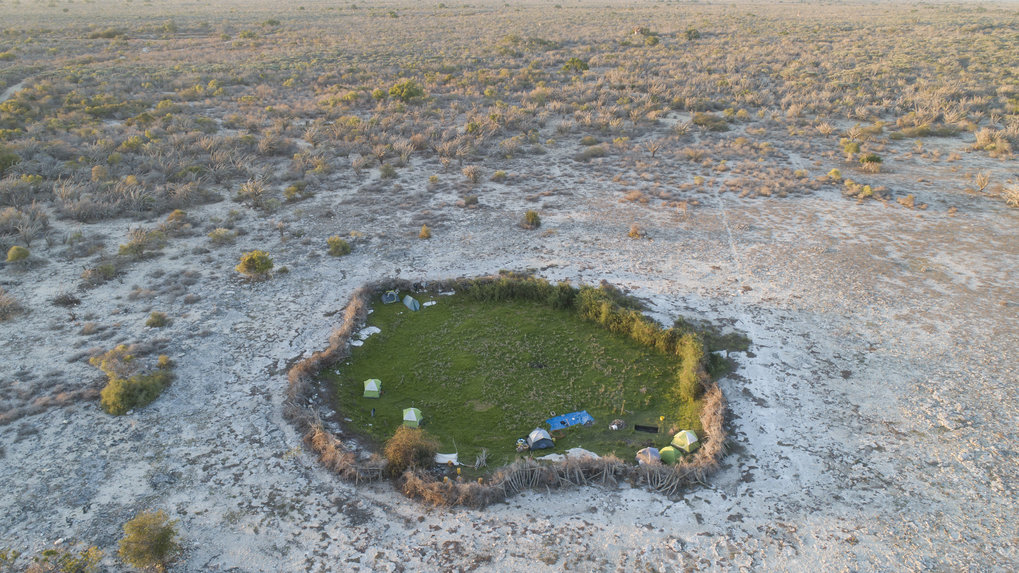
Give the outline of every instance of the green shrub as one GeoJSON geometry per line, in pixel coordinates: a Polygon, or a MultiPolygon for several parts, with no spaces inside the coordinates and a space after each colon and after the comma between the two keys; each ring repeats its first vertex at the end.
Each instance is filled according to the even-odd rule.
{"type": "Polygon", "coordinates": [[[379,170],[380,178],[385,179],[391,179],[396,177],[397,173],[396,169],[391,164],[385,163],[380,166],[379,170]]]}
{"type": "Polygon", "coordinates": [[[600,157],[605,157],[607,154],[607,148],[603,145],[594,145],[587,147],[574,158],[579,161],[586,162],[593,158],[600,157]]]}
{"type": "Polygon", "coordinates": [[[562,66],[562,70],[568,72],[582,72],[588,70],[589,66],[587,62],[576,57],[572,57],[562,66]]]}
{"type": "Polygon", "coordinates": [[[236,236],[235,232],[225,228],[220,227],[213,230],[207,235],[212,243],[218,245],[233,243],[236,236]]]}
{"type": "Polygon", "coordinates": [[[479,201],[479,197],[476,195],[467,195],[464,199],[464,206],[470,206],[477,205],[479,201]]]}
{"type": "Polygon", "coordinates": [[[245,253],[241,256],[239,264],[234,268],[240,273],[249,277],[264,277],[270,272],[274,265],[272,258],[266,252],[259,250],[249,252],[245,253]]]}
{"type": "Polygon", "coordinates": [[[874,153],[868,153],[859,158],[859,162],[862,164],[875,163],[879,164],[883,162],[883,159],[878,155],[874,153]]]}
{"type": "Polygon", "coordinates": [[[4,175],[5,171],[20,161],[20,157],[16,154],[0,147],[0,176],[4,175]]]}
{"type": "Polygon", "coordinates": [[[118,554],[124,562],[135,567],[152,569],[160,572],[165,571],[166,567],[180,551],[176,521],[171,521],[163,511],[142,511],[124,525],[124,537],[120,540],[118,554]]]}
{"type": "Polygon", "coordinates": [[[534,210],[529,210],[525,212],[522,222],[521,220],[521,226],[527,229],[533,230],[538,228],[541,224],[541,220],[539,214],[534,210]]]}
{"type": "Polygon", "coordinates": [[[139,228],[134,228],[129,231],[128,238],[128,243],[119,246],[119,254],[133,258],[141,258],[153,251],[161,249],[165,246],[167,241],[165,232],[155,229],[151,230],[147,230],[139,228]]]}
{"type": "Polygon", "coordinates": [[[507,176],[507,172],[503,170],[496,170],[490,178],[491,181],[496,182],[502,182],[506,180],[507,176]]]}
{"type": "Polygon", "coordinates": [[[842,175],[839,169],[833,168],[827,175],[830,180],[834,182],[838,182],[842,181],[842,175]]]}
{"type": "Polygon", "coordinates": [[[389,95],[397,98],[401,101],[406,103],[415,98],[423,97],[425,94],[424,90],[413,80],[407,79],[394,84],[389,90],[389,95]]]}
{"type": "Polygon", "coordinates": [[[327,244],[329,248],[329,255],[337,257],[349,254],[351,252],[351,248],[350,244],[339,236],[332,236],[327,239],[327,244]]]}
{"type": "Polygon", "coordinates": [[[309,198],[315,195],[307,189],[307,182],[302,180],[303,181],[298,181],[288,186],[284,192],[284,197],[287,202],[294,202],[309,198]]]}
{"type": "Polygon", "coordinates": [[[710,131],[719,132],[729,131],[729,123],[723,118],[711,113],[703,112],[696,112],[692,119],[692,123],[698,126],[706,128],[710,131]]]}
{"type": "Polygon", "coordinates": [[[389,464],[385,467],[389,474],[395,476],[401,475],[407,469],[418,467],[427,467],[431,465],[440,444],[424,430],[399,426],[393,436],[386,443],[384,449],[384,455],[389,464]]]}
{"type": "Polygon", "coordinates": [[[21,261],[28,258],[31,252],[26,248],[15,245],[8,250],[6,260],[8,263],[21,261]]]}
{"type": "Polygon", "coordinates": [[[136,374],[128,378],[111,378],[100,393],[100,399],[103,410],[112,415],[122,415],[134,409],[143,407],[154,401],[170,383],[173,377],[169,371],[163,370],[159,370],[146,374],[136,374]]]}
{"type": "Polygon", "coordinates": [[[154,328],[161,328],[167,326],[170,322],[166,313],[158,311],[152,311],[145,323],[147,327],[154,328]]]}

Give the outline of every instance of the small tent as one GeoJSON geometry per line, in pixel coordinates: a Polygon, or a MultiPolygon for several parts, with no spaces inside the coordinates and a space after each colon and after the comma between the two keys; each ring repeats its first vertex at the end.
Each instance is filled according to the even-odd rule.
{"type": "Polygon", "coordinates": [[[420,310],[421,305],[418,301],[409,295],[406,295],[403,299],[403,304],[412,311],[416,311],[420,310]]]}
{"type": "Polygon", "coordinates": [[[640,465],[644,465],[661,464],[661,458],[659,450],[653,447],[647,447],[637,451],[636,459],[640,465]]]}
{"type": "Polygon", "coordinates": [[[363,398],[379,398],[381,393],[381,381],[377,379],[369,379],[364,381],[364,389],[363,398]]]}
{"type": "Polygon", "coordinates": [[[554,443],[548,431],[540,428],[536,428],[527,436],[527,444],[530,450],[536,450],[550,448],[554,447],[554,443]]]}
{"type": "Polygon", "coordinates": [[[674,435],[671,445],[678,450],[680,450],[685,453],[691,453],[700,446],[696,433],[690,430],[682,430],[674,435]]]}
{"type": "Polygon", "coordinates": [[[382,300],[384,304],[389,304],[397,302],[399,300],[398,291],[394,290],[389,290],[384,292],[382,296],[382,300]]]}
{"type": "Polygon", "coordinates": [[[418,428],[423,420],[423,416],[420,409],[411,407],[413,408],[407,408],[403,410],[403,425],[412,428],[418,428]]]}
{"type": "Polygon", "coordinates": [[[679,456],[679,452],[675,448],[671,446],[667,446],[660,449],[659,452],[661,461],[666,464],[674,464],[679,456]]]}

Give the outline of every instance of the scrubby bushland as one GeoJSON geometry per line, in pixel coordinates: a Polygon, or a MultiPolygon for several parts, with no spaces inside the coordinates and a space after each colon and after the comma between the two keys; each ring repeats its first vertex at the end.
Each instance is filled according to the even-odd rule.
{"type": "Polygon", "coordinates": [[[173,380],[172,364],[167,356],[160,356],[155,369],[143,371],[139,360],[131,351],[130,347],[123,344],[90,359],[90,363],[107,374],[108,382],[100,392],[100,403],[105,412],[115,415],[122,415],[133,409],[143,407],[154,401],[173,380]]]}
{"type": "Polygon", "coordinates": [[[386,467],[387,473],[393,476],[399,476],[407,469],[427,467],[432,465],[440,444],[424,430],[399,426],[393,436],[386,443],[384,449],[384,455],[388,463],[386,467]]]}
{"type": "Polygon", "coordinates": [[[122,561],[132,566],[161,572],[166,570],[167,565],[179,554],[181,547],[178,541],[177,521],[169,519],[164,511],[142,511],[124,525],[124,536],[120,539],[118,554],[122,561]]]}
{"type": "Polygon", "coordinates": [[[250,278],[262,278],[267,276],[275,264],[272,259],[266,251],[256,250],[245,253],[241,256],[239,264],[234,268],[240,273],[250,278]]]}

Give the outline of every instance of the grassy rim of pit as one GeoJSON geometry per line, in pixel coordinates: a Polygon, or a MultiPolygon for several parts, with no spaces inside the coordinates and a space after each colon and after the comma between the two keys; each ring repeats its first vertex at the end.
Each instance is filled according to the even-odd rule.
{"type": "MultiPolygon", "coordinates": [[[[726,433],[724,426],[726,402],[713,376],[703,379],[703,404],[700,416],[702,426],[701,447],[682,465],[634,465],[615,456],[596,458],[567,458],[559,463],[521,459],[494,471],[488,480],[463,482],[451,480],[440,481],[429,472],[419,469],[408,470],[394,480],[394,485],[407,496],[434,506],[484,507],[526,490],[538,488],[551,490],[586,485],[614,486],[623,481],[674,497],[696,484],[701,484],[717,470],[725,449],[726,433]]],[[[319,372],[349,358],[351,337],[363,326],[374,298],[387,290],[412,290],[413,280],[390,279],[366,284],[353,293],[325,347],[305,358],[295,358],[287,371],[288,385],[282,414],[302,436],[304,444],[329,471],[354,484],[370,483],[387,479],[384,459],[359,438],[357,432],[345,427],[333,403],[335,392],[319,378],[319,372]]],[[[428,291],[462,290],[470,286],[486,285],[500,281],[544,281],[527,274],[503,273],[470,279],[460,278],[429,282],[428,291]]],[[[602,281],[602,289],[614,288],[602,281]]],[[[616,310],[630,310],[618,305],[616,310]]]]}

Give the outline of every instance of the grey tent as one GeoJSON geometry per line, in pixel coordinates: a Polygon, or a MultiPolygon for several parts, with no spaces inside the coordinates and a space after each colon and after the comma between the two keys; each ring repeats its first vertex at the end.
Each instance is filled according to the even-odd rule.
{"type": "Polygon", "coordinates": [[[527,436],[527,444],[531,450],[545,449],[554,447],[554,442],[548,431],[540,428],[536,428],[527,436]]]}
{"type": "Polygon", "coordinates": [[[403,304],[412,311],[416,311],[420,310],[421,305],[418,301],[409,295],[406,295],[403,299],[403,304]]]}
{"type": "Polygon", "coordinates": [[[661,458],[659,450],[653,447],[647,447],[637,451],[636,459],[640,465],[648,465],[661,464],[661,458]]]}

